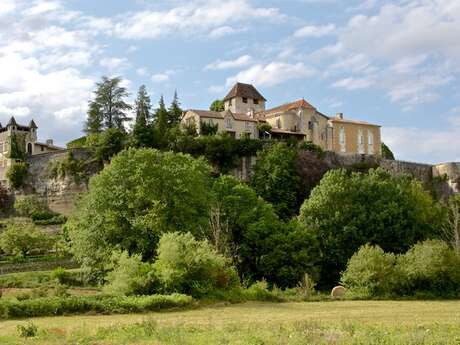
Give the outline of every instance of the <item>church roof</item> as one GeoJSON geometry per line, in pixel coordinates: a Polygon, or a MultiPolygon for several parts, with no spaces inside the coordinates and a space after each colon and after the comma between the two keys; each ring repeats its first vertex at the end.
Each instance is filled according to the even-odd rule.
{"type": "Polygon", "coordinates": [[[238,81],[232,88],[229,93],[225,96],[224,101],[237,97],[251,98],[252,99],[266,101],[266,100],[258,91],[253,85],[249,84],[239,83],[238,81]]]}
{"type": "Polygon", "coordinates": [[[31,128],[33,128],[37,129],[38,128],[33,119],[32,119],[29,124],[30,129],[31,128]]]}

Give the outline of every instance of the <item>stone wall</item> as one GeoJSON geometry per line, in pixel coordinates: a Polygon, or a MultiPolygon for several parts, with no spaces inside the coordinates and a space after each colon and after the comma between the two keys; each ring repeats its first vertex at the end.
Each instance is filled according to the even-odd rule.
{"type": "MultiPolygon", "coordinates": [[[[28,175],[23,190],[15,193],[15,197],[23,195],[34,194],[46,202],[51,210],[67,215],[71,213],[78,197],[81,193],[87,190],[87,186],[85,180],[77,183],[72,176],[54,178],[50,176],[49,167],[52,161],[63,160],[68,158],[69,150],[62,150],[62,151],[46,153],[29,157],[27,160],[29,167],[28,175]]],[[[75,160],[87,160],[90,156],[89,150],[81,149],[72,149],[71,152],[75,160]]],[[[97,172],[98,168],[95,166],[89,166],[88,174],[90,175],[97,172]]]]}

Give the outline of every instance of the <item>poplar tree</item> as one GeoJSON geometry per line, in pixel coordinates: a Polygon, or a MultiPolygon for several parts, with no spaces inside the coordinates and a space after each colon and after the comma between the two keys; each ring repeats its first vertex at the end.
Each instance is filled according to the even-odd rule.
{"type": "Polygon", "coordinates": [[[174,94],[173,100],[168,110],[168,117],[167,122],[170,128],[180,122],[183,111],[180,107],[180,103],[178,99],[177,90],[176,90],[174,94]]]}
{"type": "Polygon", "coordinates": [[[100,108],[98,103],[97,103],[93,101],[88,103],[90,104],[89,105],[87,115],[87,119],[85,123],[85,127],[84,130],[87,135],[94,134],[102,132],[103,128],[103,116],[100,108]]]}
{"type": "Polygon", "coordinates": [[[168,119],[168,111],[166,108],[163,95],[162,95],[159,101],[159,106],[155,112],[155,120],[154,127],[159,147],[163,148],[167,145],[168,119]]]}
{"type": "Polygon", "coordinates": [[[133,129],[133,136],[134,142],[137,147],[150,147],[153,143],[153,133],[150,122],[151,118],[151,101],[144,84],[139,89],[136,101],[135,102],[135,115],[136,113],[135,123],[133,129]]]}

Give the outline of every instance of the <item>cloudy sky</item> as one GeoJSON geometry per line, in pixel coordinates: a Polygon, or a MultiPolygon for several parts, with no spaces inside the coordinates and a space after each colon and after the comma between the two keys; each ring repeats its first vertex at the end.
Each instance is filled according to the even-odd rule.
{"type": "Polygon", "coordinates": [[[452,0],[187,0],[0,0],[0,120],[4,125],[12,114],[19,122],[26,123],[33,117],[37,122],[41,139],[52,137],[61,145],[80,135],[88,100],[96,82],[104,75],[120,75],[133,95],[141,84],[146,85],[155,103],[163,93],[168,103],[176,88],[184,108],[207,108],[212,100],[223,97],[235,81],[253,83],[268,100],[271,107],[303,97],[329,116],[342,111],[345,117],[373,122],[383,125],[383,138],[400,159],[425,162],[460,161],[460,1],[452,0]]]}

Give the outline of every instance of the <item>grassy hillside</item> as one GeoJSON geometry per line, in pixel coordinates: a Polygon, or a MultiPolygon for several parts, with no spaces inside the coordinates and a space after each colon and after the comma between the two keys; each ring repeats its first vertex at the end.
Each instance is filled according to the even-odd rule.
{"type": "Polygon", "coordinates": [[[223,305],[194,310],[136,315],[87,316],[41,318],[32,319],[38,330],[36,337],[25,339],[18,336],[17,325],[27,325],[27,320],[4,321],[0,323],[0,344],[7,344],[160,344],[353,344],[458,344],[460,337],[460,301],[436,302],[352,301],[332,302],[286,303],[277,304],[256,302],[234,305],[223,305]]]}

